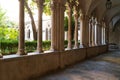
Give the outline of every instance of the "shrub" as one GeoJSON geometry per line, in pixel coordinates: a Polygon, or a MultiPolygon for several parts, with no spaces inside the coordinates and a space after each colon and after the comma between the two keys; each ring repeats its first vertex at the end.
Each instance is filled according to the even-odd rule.
{"type": "MultiPolygon", "coordinates": [[[[3,40],[5,41],[0,41],[0,50],[3,55],[14,54],[17,52],[18,48],[18,41],[16,40],[3,40]]],[[[37,41],[26,41],[25,44],[25,48],[26,52],[32,52],[36,50],[37,46],[37,41]]],[[[42,42],[43,46],[42,44],[43,50],[44,51],[49,50],[51,45],[51,41],[44,41],[42,42]]],[[[66,39],[64,42],[65,46],[64,46],[66,49],[68,42],[66,39]]],[[[72,44],[74,44],[74,41],[72,41],[72,44]]]]}

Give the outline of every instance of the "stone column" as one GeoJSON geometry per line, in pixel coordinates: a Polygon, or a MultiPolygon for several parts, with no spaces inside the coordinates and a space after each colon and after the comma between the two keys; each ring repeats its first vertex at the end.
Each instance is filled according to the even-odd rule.
{"type": "Polygon", "coordinates": [[[104,43],[104,28],[102,23],[102,46],[104,43]]]}
{"type": "Polygon", "coordinates": [[[24,28],[24,0],[19,0],[19,7],[20,5],[19,9],[20,7],[19,12],[19,37],[18,50],[17,54],[24,55],[25,55],[25,42],[24,37],[25,33],[24,28]]]}
{"type": "Polygon", "coordinates": [[[105,30],[105,34],[106,36],[105,39],[106,37],[105,41],[108,46],[109,42],[109,27],[107,23],[105,30]]]}
{"type": "Polygon", "coordinates": [[[78,6],[75,6],[74,9],[74,15],[75,25],[74,38],[75,42],[74,49],[75,49],[79,48],[78,41],[78,21],[79,13],[78,9],[79,11],[78,6]]]}
{"type": "Polygon", "coordinates": [[[86,38],[85,36],[86,42],[86,47],[89,47],[89,43],[90,45],[89,41],[90,37],[89,36],[89,21],[90,19],[88,15],[86,15],[85,21],[86,33],[86,38]]]}
{"type": "Polygon", "coordinates": [[[68,17],[68,43],[67,50],[73,49],[72,48],[72,11],[73,5],[72,7],[71,3],[67,3],[67,7],[68,11],[67,13],[68,17]]]}
{"type": "Polygon", "coordinates": [[[105,42],[105,30],[104,21],[103,23],[102,34],[103,35],[102,39],[103,39],[102,43],[104,46],[105,42]]]}
{"type": "Polygon", "coordinates": [[[95,19],[96,18],[92,17],[92,46],[95,46],[95,19]]]}
{"type": "Polygon", "coordinates": [[[99,36],[98,38],[99,34],[99,26],[97,18],[96,21],[96,46],[100,45],[99,44],[99,36]]]}
{"type": "Polygon", "coordinates": [[[99,28],[99,35],[100,45],[102,45],[102,25],[100,21],[99,28]]]}
{"type": "Polygon", "coordinates": [[[98,46],[100,45],[100,40],[101,42],[100,37],[100,24],[98,20],[97,25],[97,34],[98,32],[97,36],[98,46]]]}
{"type": "Polygon", "coordinates": [[[96,24],[96,42],[97,46],[101,45],[101,36],[100,38],[101,34],[101,32],[100,29],[101,31],[100,27],[101,29],[100,22],[99,20],[95,20],[97,21],[96,24]]]}
{"type": "Polygon", "coordinates": [[[43,6],[44,0],[38,0],[38,25],[37,38],[37,50],[39,53],[43,52],[42,47],[42,18],[43,10],[43,6]]]}
{"type": "Polygon", "coordinates": [[[51,34],[51,49],[49,50],[54,51],[55,51],[55,35],[56,33],[55,34],[56,30],[55,32],[56,28],[55,30],[56,23],[56,19],[55,21],[56,15],[56,6],[57,6],[55,2],[53,1],[51,1],[51,9],[52,13],[51,11],[52,15],[52,21],[51,34]]]}
{"type": "Polygon", "coordinates": [[[92,19],[90,19],[89,24],[89,46],[92,46],[92,27],[93,29],[92,23],[92,19]]]}
{"type": "Polygon", "coordinates": [[[109,35],[110,37],[109,32],[109,25],[110,24],[106,23],[105,33],[106,37],[105,38],[105,42],[107,46],[107,52],[109,49],[109,35]]]}
{"type": "Polygon", "coordinates": [[[64,51],[64,17],[65,5],[64,7],[65,3],[64,1],[52,0],[51,4],[52,16],[52,34],[51,38],[52,36],[51,41],[51,50],[54,51],[64,51]]]}
{"type": "Polygon", "coordinates": [[[88,16],[85,15],[81,13],[80,18],[80,48],[88,47],[89,43],[89,21],[87,20],[89,20],[88,16]]]}

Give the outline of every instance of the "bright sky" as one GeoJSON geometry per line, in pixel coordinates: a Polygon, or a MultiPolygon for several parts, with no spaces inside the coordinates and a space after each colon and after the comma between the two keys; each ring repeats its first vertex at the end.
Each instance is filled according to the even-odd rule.
{"type": "Polygon", "coordinates": [[[9,18],[10,18],[10,20],[18,22],[19,16],[19,4],[18,0],[0,0],[0,6],[8,12],[6,13],[9,18]]]}

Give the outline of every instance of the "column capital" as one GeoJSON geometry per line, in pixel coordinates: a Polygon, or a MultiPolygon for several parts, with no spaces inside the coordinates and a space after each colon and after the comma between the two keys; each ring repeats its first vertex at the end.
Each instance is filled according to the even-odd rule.
{"type": "Polygon", "coordinates": [[[65,7],[64,4],[61,3],[57,1],[53,0],[52,0],[50,6],[52,11],[53,11],[61,7],[63,7],[64,9],[62,10],[66,10],[65,9],[64,7],[65,7]]]}
{"type": "Polygon", "coordinates": [[[43,7],[44,6],[43,2],[44,4],[45,0],[37,0],[38,6],[39,7],[43,7]]]}
{"type": "Polygon", "coordinates": [[[72,10],[74,4],[74,0],[69,1],[71,0],[67,0],[67,8],[68,10],[72,10]]]}
{"type": "Polygon", "coordinates": [[[75,8],[74,11],[74,17],[77,18],[79,17],[79,10],[78,12],[75,8]]]}

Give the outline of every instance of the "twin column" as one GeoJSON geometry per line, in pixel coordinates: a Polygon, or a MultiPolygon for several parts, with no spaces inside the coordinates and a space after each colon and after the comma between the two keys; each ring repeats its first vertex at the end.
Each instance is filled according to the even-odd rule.
{"type": "Polygon", "coordinates": [[[52,27],[51,34],[52,32],[51,37],[51,50],[54,51],[64,51],[64,16],[65,6],[63,5],[65,5],[64,1],[62,1],[58,2],[57,0],[53,0],[51,4],[52,16],[52,27]]]}
{"type": "MultiPolygon", "coordinates": [[[[65,3],[63,3],[63,1],[60,2],[53,0],[51,5],[52,15],[52,33],[51,46],[51,50],[58,51],[63,51],[64,49],[64,17],[65,3]]],[[[25,33],[24,28],[24,1],[26,0],[19,0],[20,6],[20,7],[19,11],[20,9],[19,20],[20,18],[19,23],[19,43],[18,50],[18,54],[23,55],[25,54],[25,42],[24,37],[25,33]]],[[[37,40],[37,50],[40,54],[43,50],[42,49],[42,20],[43,6],[44,0],[38,0],[38,28],[37,35],[38,33],[37,40]]]]}
{"type": "MultiPolygon", "coordinates": [[[[56,0],[52,0],[51,4],[52,16],[52,25],[51,36],[52,34],[51,39],[51,50],[54,51],[64,51],[64,21],[65,1],[63,0],[60,1],[56,0]]],[[[95,24],[91,22],[89,23],[89,17],[86,15],[82,14],[80,15],[81,17],[80,29],[81,35],[80,33],[81,37],[80,35],[81,38],[80,43],[80,47],[88,47],[90,45],[95,45],[95,36],[94,32],[95,33],[93,29],[95,29],[94,26],[95,24]],[[90,24],[91,27],[89,31],[89,24],[90,24]]],[[[24,37],[25,33],[24,28],[25,27],[24,24],[24,1],[26,0],[19,0],[20,4],[20,8],[19,11],[20,9],[19,20],[19,39],[18,54],[23,55],[25,54],[25,42],[24,37]]],[[[38,0],[38,28],[37,45],[37,50],[40,54],[43,50],[42,49],[42,20],[43,6],[44,0],[38,0]]],[[[74,37],[75,41],[75,46],[73,47],[78,48],[78,32],[77,34],[78,28],[78,15],[76,10],[75,19],[75,39],[74,37]]],[[[72,12],[70,8],[68,15],[69,13],[69,28],[67,29],[70,29],[69,31],[68,44],[68,48],[72,48],[71,40],[71,20],[72,14],[71,16],[72,12]]],[[[100,25],[97,25],[98,29],[97,31],[98,33],[97,35],[100,36],[96,39],[99,40],[101,40],[101,32],[98,32],[99,31],[103,31],[101,30],[100,29],[100,25]]],[[[98,41],[97,43],[102,43],[98,41]]]]}

